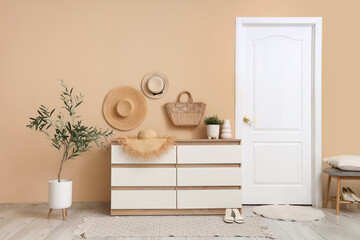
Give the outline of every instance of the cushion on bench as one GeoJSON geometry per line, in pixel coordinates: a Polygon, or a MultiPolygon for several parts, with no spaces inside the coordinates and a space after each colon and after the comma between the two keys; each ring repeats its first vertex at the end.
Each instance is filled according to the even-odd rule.
{"type": "Polygon", "coordinates": [[[353,171],[360,171],[360,156],[356,155],[337,155],[339,156],[335,156],[324,158],[324,161],[332,167],[337,168],[342,170],[353,171]]]}
{"type": "Polygon", "coordinates": [[[333,176],[352,177],[360,177],[360,171],[345,171],[338,169],[330,167],[325,169],[324,168],[323,172],[333,176]]]}

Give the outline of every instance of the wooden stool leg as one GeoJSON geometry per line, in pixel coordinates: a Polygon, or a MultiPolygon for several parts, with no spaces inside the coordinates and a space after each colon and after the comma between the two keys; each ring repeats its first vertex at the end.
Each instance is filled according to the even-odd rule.
{"type": "Polygon", "coordinates": [[[67,219],[66,218],[65,209],[62,209],[63,220],[67,219]]]}
{"type": "Polygon", "coordinates": [[[340,193],[341,181],[341,177],[338,177],[337,180],[337,189],[336,204],[336,215],[340,215],[339,214],[340,208],[339,210],[340,204],[340,193]]]}
{"type": "Polygon", "coordinates": [[[330,186],[331,180],[331,175],[328,175],[327,187],[326,189],[325,198],[323,204],[323,208],[327,208],[328,199],[330,186]]]}
{"type": "Polygon", "coordinates": [[[65,207],[65,215],[68,216],[67,209],[65,207]]]}
{"type": "Polygon", "coordinates": [[[50,208],[48,214],[47,219],[49,219],[52,212],[54,210],[50,208]]]}

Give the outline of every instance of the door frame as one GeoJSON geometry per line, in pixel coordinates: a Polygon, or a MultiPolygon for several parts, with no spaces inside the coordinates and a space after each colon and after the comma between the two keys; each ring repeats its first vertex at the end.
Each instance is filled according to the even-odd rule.
{"type": "Polygon", "coordinates": [[[321,179],[322,163],[322,94],[322,83],[321,79],[322,69],[322,17],[236,17],[236,28],[235,79],[235,137],[241,139],[240,129],[240,125],[242,117],[242,99],[241,88],[243,79],[242,74],[244,66],[238,53],[241,49],[242,45],[239,41],[244,27],[251,25],[251,26],[262,25],[292,25],[311,26],[313,33],[313,45],[314,47],[312,57],[312,118],[312,137],[311,142],[312,148],[311,153],[312,157],[311,164],[312,168],[311,172],[312,180],[312,205],[315,207],[320,207],[322,200],[322,183],[321,179]]]}

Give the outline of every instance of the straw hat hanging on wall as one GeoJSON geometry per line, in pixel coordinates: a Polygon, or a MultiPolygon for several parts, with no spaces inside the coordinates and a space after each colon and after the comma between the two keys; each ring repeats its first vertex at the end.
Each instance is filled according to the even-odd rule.
{"type": "Polygon", "coordinates": [[[124,87],[120,87],[112,89],[106,96],[103,103],[103,115],[106,120],[113,128],[124,131],[133,129],[141,124],[145,117],[147,112],[147,106],[146,101],[144,97],[141,92],[131,87],[128,86],[124,87]]]}
{"type": "Polygon", "coordinates": [[[169,83],[165,75],[162,74],[157,72],[154,72],[146,74],[142,80],[141,87],[143,92],[147,97],[157,99],[163,97],[166,93],[169,87],[169,83]]]}

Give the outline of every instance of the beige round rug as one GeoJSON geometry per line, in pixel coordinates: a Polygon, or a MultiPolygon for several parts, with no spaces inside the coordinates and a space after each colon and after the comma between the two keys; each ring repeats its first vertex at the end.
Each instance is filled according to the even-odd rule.
{"type": "Polygon", "coordinates": [[[266,218],[281,220],[288,221],[302,221],[300,222],[316,221],[324,218],[325,216],[322,211],[309,206],[310,207],[301,206],[279,205],[266,205],[264,206],[254,207],[253,212],[257,214],[266,218]]]}

